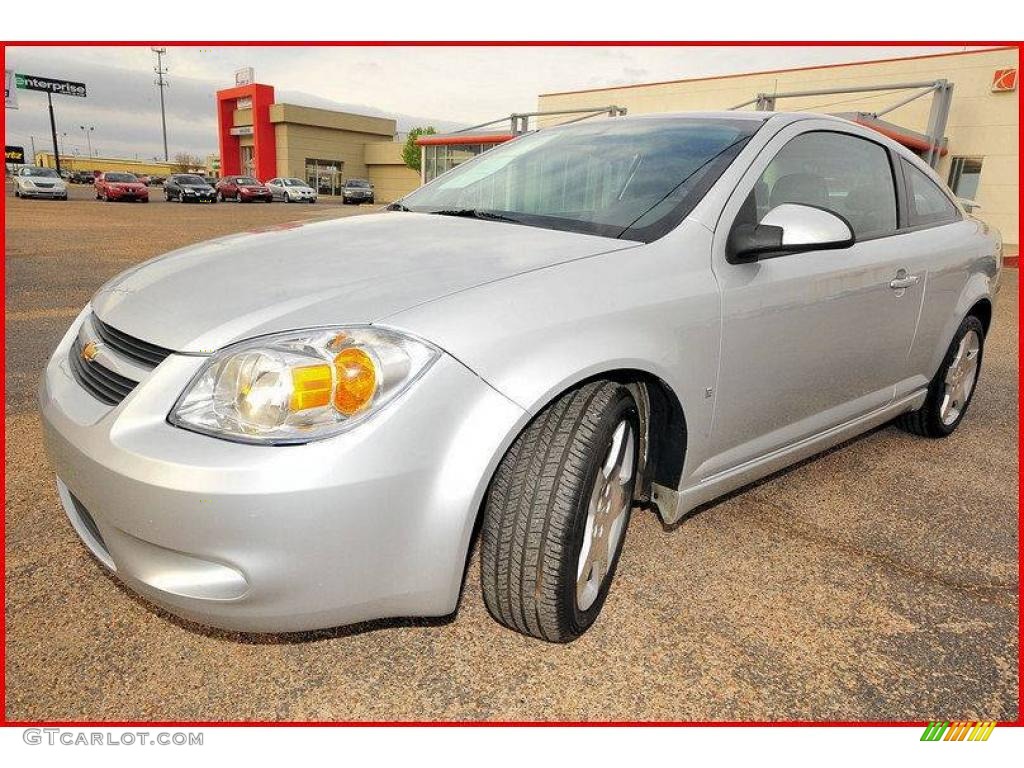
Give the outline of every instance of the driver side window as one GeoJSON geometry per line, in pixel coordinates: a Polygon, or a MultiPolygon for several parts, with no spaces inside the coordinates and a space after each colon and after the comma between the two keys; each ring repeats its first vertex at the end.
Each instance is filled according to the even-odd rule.
{"type": "Polygon", "coordinates": [[[737,221],[749,224],[759,223],[770,210],[784,203],[793,203],[813,206],[831,211],[849,222],[857,241],[893,234],[897,227],[895,186],[888,152],[878,144],[852,135],[837,132],[817,131],[800,135],[788,142],[773,159],[760,177],[740,210],[737,221]]]}

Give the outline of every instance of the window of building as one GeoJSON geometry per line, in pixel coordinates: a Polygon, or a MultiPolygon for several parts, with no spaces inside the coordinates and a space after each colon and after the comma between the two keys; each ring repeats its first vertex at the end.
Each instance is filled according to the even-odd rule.
{"type": "Polygon", "coordinates": [[[803,134],[788,142],[772,160],[759,179],[740,212],[740,219],[756,224],[773,208],[786,203],[810,205],[832,211],[849,221],[858,240],[895,233],[897,222],[895,186],[887,150],[875,143],[849,134],[821,131],[803,134]]]}
{"type": "Polygon", "coordinates": [[[427,182],[463,163],[473,158],[496,145],[488,143],[480,144],[427,145],[423,147],[424,178],[427,182]]]}
{"type": "Polygon", "coordinates": [[[329,159],[306,158],[305,167],[306,183],[321,194],[337,194],[341,187],[344,167],[344,161],[329,159]]]}
{"type": "Polygon", "coordinates": [[[936,183],[923,172],[907,161],[902,160],[908,191],[909,226],[935,225],[954,221],[960,218],[960,212],[949,198],[936,183]]]}
{"type": "Polygon", "coordinates": [[[979,157],[967,157],[960,156],[952,158],[948,184],[950,188],[957,197],[970,200],[976,200],[980,181],[983,158],[979,157]]]}

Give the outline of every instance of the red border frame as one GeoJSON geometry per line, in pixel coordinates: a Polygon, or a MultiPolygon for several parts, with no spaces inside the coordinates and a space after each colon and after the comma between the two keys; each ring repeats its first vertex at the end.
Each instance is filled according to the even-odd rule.
{"type": "MultiPolygon", "coordinates": [[[[582,41],[188,41],[173,42],[144,40],[109,42],[111,41],[67,41],[0,42],[0,64],[5,63],[7,47],[75,46],[140,46],[165,45],[169,47],[261,45],[279,47],[293,46],[408,47],[706,47],[741,46],[773,47],[942,46],[973,45],[1021,51],[1024,47],[1023,41],[934,41],[906,40],[842,41],[668,41],[626,41],[604,40],[582,41]]],[[[0,721],[0,727],[51,726],[84,727],[129,727],[139,725],[159,727],[391,727],[395,726],[542,727],[576,726],[589,727],[676,727],[680,726],[743,727],[783,726],[788,727],[868,727],[891,726],[923,727],[927,724],[920,721],[621,721],[607,722],[505,721],[304,721],[295,722],[255,721],[19,721],[6,719],[6,613],[0,620],[0,658],[4,663],[0,676],[0,692],[4,699],[4,711],[0,721]]],[[[1018,385],[1018,597],[1023,580],[1021,572],[1024,561],[1020,547],[1024,534],[1019,479],[1022,453],[1019,441],[1019,431],[1024,405],[1024,392],[1018,385]]],[[[1024,664],[1018,647],[1018,716],[1016,721],[997,723],[1003,726],[1024,727],[1021,701],[1024,690],[1024,664]]],[[[6,196],[0,202],[5,224],[0,240],[5,256],[0,278],[6,275],[6,196]]],[[[1024,133],[1020,133],[1020,118],[1024,116],[1024,106],[1018,96],[1020,166],[1024,171],[1024,133]]],[[[4,439],[3,495],[6,503],[6,412],[1,434],[4,439]]],[[[0,549],[0,566],[5,566],[0,592],[6,606],[5,549],[0,549]]],[[[972,51],[929,54],[902,58],[923,58],[972,53],[972,51]]],[[[1018,610],[1018,638],[1024,633],[1024,614],[1018,610]]],[[[0,339],[0,351],[6,361],[5,336],[0,339]]],[[[1018,336],[1024,329],[1024,317],[1018,315],[1018,336]]],[[[6,113],[4,109],[0,126],[6,137],[6,113]]],[[[0,520],[0,532],[5,539],[5,514],[0,520]]],[[[6,283],[4,279],[4,315],[6,331],[6,283]]],[[[5,381],[0,381],[0,392],[5,393],[5,381]]],[[[1024,211],[1019,196],[1018,214],[1024,211]]],[[[1022,370],[1018,358],[1018,377],[1022,370]]]]}

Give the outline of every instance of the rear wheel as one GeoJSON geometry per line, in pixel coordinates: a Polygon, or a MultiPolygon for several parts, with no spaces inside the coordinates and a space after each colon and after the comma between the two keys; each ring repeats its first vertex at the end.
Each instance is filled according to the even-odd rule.
{"type": "Polygon", "coordinates": [[[634,400],[626,387],[611,381],[595,381],[567,393],[543,410],[516,440],[503,459],[492,482],[484,512],[481,575],[484,598],[489,611],[502,624],[527,635],[554,642],[568,642],[580,636],[594,622],[603,606],[620,556],[630,516],[636,471],[639,424],[634,400]]]}
{"type": "Polygon", "coordinates": [[[936,374],[930,384],[924,405],[920,409],[902,415],[897,420],[897,425],[909,432],[926,437],[939,438],[952,434],[960,424],[973,398],[982,363],[984,340],[984,327],[978,318],[972,315],[965,318],[958,329],[936,374]]]}

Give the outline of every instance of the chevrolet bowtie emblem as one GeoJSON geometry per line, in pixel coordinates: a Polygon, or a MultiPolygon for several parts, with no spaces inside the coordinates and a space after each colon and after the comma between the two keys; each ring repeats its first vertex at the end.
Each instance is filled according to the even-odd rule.
{"type": "Polygon", "coordinates": [[[90,362],[94,360],[99,350],[99,344],[93,340],[84,345],[81,351],[81,356],[83,360],[90,362]]]}

